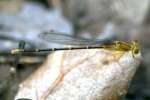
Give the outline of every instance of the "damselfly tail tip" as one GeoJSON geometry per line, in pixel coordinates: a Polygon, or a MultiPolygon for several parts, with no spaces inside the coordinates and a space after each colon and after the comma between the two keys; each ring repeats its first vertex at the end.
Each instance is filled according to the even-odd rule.
{"type": "Polygon", "coordinates": [[[11,49],[11,54],[17,54],[23,50],[20,49],[13,49],[12,51],[11,49]]]}

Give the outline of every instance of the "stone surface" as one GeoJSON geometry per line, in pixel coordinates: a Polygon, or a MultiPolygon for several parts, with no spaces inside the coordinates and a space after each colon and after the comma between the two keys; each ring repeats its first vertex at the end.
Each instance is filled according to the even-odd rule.
{"type": "Polygon", "coordinates": [[[16,96],[15,100],[19,98],[29,98],[33,100],[45,100],[43,99],[52,100],[118,100],[119,97],[125,94],[126,94],[128,86],[139,64],[141,59],[141,55],[139,54],[135,55],[135,58],[130,51],[128,52],[123,52],[113,51],[101,49],[92,49],[90,50],[79,50],[63,51],[59,51],[52,54],[48,57],[46,62],[32,75],[23,82],[20,84],[20,88],[17,95],[16,96]]]}

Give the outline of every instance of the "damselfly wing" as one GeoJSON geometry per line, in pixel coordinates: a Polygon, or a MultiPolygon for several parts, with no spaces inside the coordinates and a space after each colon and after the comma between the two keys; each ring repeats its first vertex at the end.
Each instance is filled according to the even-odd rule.
{"type": "Polygon", "coordinates": [[[78,37],[76,37],[62,33],[50,32],[46,32],[39,34],[39,36],[40,38],[50,42],[59,43],[59,44],[72,45],[82,46],[89,45],[95,45],[108,44],[112,43],[113,38],[112,37],[108,38],[100,39],[89,39],[78,37]]]}

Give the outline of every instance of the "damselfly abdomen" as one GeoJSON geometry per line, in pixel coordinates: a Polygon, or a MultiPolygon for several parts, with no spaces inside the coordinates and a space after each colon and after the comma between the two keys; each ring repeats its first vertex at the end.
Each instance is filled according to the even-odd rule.
{"type": "Polygon", "coordinates": [[[19,49],[15,49],[11,51],[13,55],[14,54],[21,52],[35,52],[50,51],[65,50],[83,49],[89,49],[100,48],[101,45],[107,45],[112,43],[113,41],[112,37],[110,38],[104,39],[106,38],[102,39],[88,39],[77,37],[73,37],[73,36],[60,33],[50,32],[47,32],[39,34],[39,36],[40,38],[45,40],[51,42],[62,44],[69,45],[68,47],[59,48],[55,48],[41,49],[31,49],[33,50],[29,49],[31,50],[19,49]]]}

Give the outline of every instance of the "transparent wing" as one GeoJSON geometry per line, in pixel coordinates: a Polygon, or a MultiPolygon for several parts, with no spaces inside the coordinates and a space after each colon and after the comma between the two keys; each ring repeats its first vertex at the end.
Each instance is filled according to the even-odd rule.
{"type": "Polygon", "coordinates": [[[61,43],[59,44],[74,45],[97,45],[104,44],[108,44],[113,41],[110,40],[112,39],[95,39],[97,40],[87,39],[83,38],[75,37],[69,35],[51,32],[47,33],[49,32],[45,33],[47,32],[39,34],[39,36],[40,38],[50,42],[61,43]]]}

